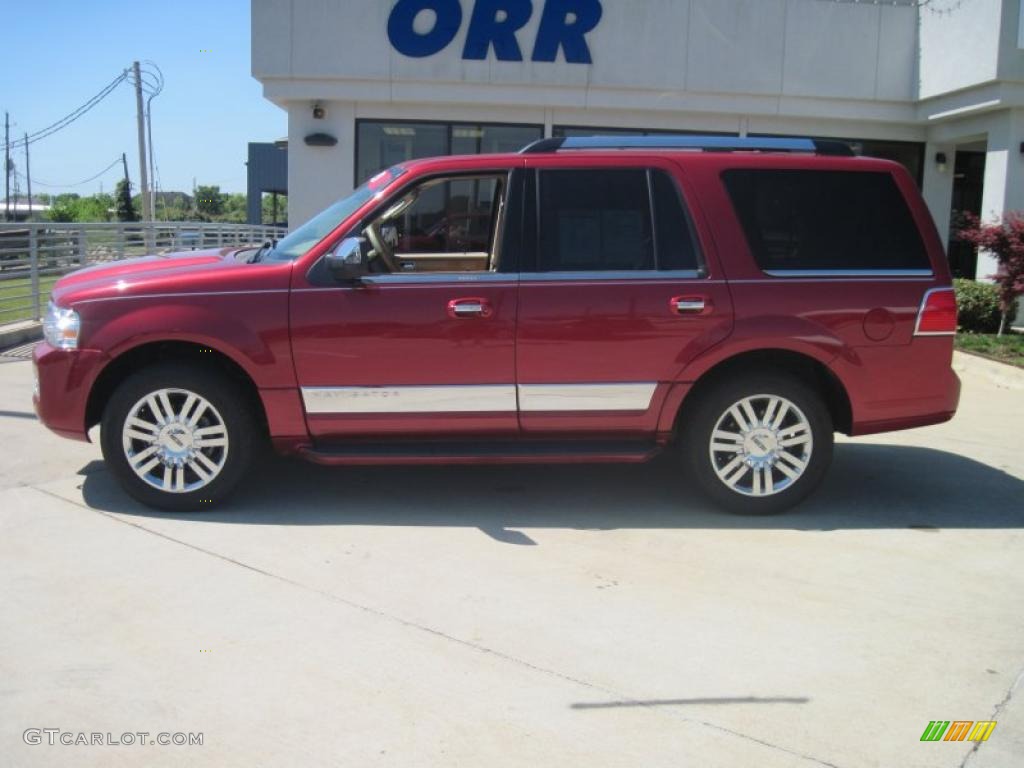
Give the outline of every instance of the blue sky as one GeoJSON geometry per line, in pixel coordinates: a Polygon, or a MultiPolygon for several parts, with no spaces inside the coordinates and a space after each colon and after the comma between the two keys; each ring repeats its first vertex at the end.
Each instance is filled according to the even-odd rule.
{"type": "MultiPolygon", "coordinates": [[[[173,2],[46,0],[38,3],[5,2],[3,17],[4,56],[0,74],[0,112],[10,111],[12,139],[48,126],[90,99],[136,59],[156,62],[166,78],[164,92],[152,101],[155,158],[162,190],[191,191],[192,182],[219,184],[224,191],[245,192],[246,142],[271,140],[287,135],[287,114],[262,97],[260,84],[250,76],[250,6],[248,0],[177,0],[173,2]]],[[[89,113],[59,133],[30,145],[33,193],[71,191],[83,194],[111,190],[121,175],[120,164],[89,185],[49,187],[37,182],[63,185],[89,178],[126,151],[134,190],[139,182],[134,90],[127,80],[89,113]]],[[[11,158],[23,174],[24,152],[17,148],[11,158]]]]}

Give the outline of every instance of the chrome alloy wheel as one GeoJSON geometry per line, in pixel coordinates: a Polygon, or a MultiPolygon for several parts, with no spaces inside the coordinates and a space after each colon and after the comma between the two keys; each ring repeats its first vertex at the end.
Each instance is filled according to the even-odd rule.
{"type": "Polygon", "coordinates": [[[228,433],[223,418],[210,402],[199,395],[184,389],[159,389],[143,397],[130,410],[122,427],[122,444],[128,464],[138,477],[154,488],[168,493],[184,493],[199,490],[214,480],[224,467],[228,454],[228,433]]]}
{"type": "Polygon", "coordinates": [[[762,497],[774,495],[788,488],[802,476],[810,461],[813,445],[811,426],[806,416],[794,403],[778,395],[760,394],[746,397],[731,405],[718,420],[712,433],[709,449],[712,465],[720,481],[733,491],[747,496],[762,497]]]}

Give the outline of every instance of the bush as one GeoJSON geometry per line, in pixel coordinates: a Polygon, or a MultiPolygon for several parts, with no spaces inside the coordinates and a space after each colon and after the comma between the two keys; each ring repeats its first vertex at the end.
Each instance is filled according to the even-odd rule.
{"type": "Polygon", "coordinates": [[[997,274],[986,276],[994,280],[998,287],[1002,316],[998,332],[1001,336],[1009,327],[1016,313],[1017,298],[1024,294],[1024,211],[1011,211],[1005,213],[1000,221],[984,224],[975,216],[969,216],[966,227],[956,233],[957,238],[991,254],[998,262],[997,274]]]}
{"type": "MultiPolygon", "coordinates": [[[[990,334],[998,332],[1001,318],[999,286],[968,279],[955,279],[954,284],[958,307],[958,325],[960,330],[969,332],[990,334]]],[[[1013,322],[1015,313],[1011,312],[1007,322],[1013,322]]]]}

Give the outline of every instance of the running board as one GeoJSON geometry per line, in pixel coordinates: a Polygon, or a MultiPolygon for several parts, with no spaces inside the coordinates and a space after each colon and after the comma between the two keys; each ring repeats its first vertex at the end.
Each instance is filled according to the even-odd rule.
{"type": "Polygon", "coordinates": [[[298,456],[314,463],[328,465],[425,465],[512,464],[641,463],[649,460],[661,452],[662,447],[652,441],[617,440],[613,441],[520,440],[495,442],[473,441],[446,442],[434,441],[352,442],[324,444],[303,447],[298,450],[298,456]]]}

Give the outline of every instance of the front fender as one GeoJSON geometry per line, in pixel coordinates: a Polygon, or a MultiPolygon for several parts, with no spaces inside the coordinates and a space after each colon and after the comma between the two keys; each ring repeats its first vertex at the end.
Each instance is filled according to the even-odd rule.
{"type": "Polygon", "coordinates": [[[232,360],[246,372],[259,388],[285,388],[297,386],[291,359],[287,319],[287,292],[268,292],[264,294],[241,294],[161,297],[157,300],[144,297],[85,302],[75,307],[82,317],[82,346],[103,351],[110,361],[143,344],[165,341],[190,342],[219,352],[232,360]]]}

